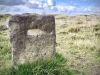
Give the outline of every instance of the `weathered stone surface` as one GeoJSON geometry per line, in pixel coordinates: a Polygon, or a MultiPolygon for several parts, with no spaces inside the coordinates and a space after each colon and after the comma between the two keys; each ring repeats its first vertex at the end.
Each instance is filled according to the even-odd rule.
{"type": "Polygon", "coordinates": [[[12,15],[9,21],[9,27],[10,37],[10,41],[12,45],[12,54],[13,62],[15,65],[18,64],[22,64],[26,62],[30,62],[36,60],[40,58],[46,59],[51,58],[54,56],[55,52],[55,43],[56,39],[55,30],[55,20],[54,16],[50,15],[43,16],[41,15],[42,16],[29,15],[23,16],[25,15],[14,15],[13,17],[12,15]]]}

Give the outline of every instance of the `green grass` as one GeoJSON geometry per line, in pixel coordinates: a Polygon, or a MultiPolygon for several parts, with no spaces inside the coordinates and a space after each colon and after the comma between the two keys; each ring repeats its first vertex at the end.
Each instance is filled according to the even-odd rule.
{"type": "Polygon", "coordinates": [[[6,27],[7,26],[3,26],[1,25],[5,20],[6,22],[6,19],[11,15],[8,14],[6,15],[0,15],[0,72],[1,74],[1,69],[5,69],[5,71],[9,71],[7,68],[7,70],[4,68],[9,67],[12,65],[11,60],[12,57],[11,52],[11,46],[9,40],[8,31],[6,27]]]}
{"type": "Polygon", "coordinates": [[[8,17],[12,15],[8,14],[2,14],[4,15],[0,14],[0,28],[1,30],[1,25],[5,22],[8,17]]]}
{"type": "MultiPolygon", "coordinates": [[[[93,18],[89,16],[85,17],[84,15],[82,19],[81,17],[83,16],[76,16],[76,20],[75,18],[62,20],[63,19],[56,19],[56,23],[60,21],[64,22],[68,22],[67,23],[63,25],[63,24],[61,25],[57,24],[56,26],[56,30],[57,44],[56,48],[57,52],[61,53],[68,61],[68,63],[67,63],[69,66],[78,70],[82,70],[86,72],[87,73],[89,74],[87,75],[97,75],[95,74],[99,75],[100,74],[99,70],[100,71],[100,44],[99,40],[100,42],[100,23],[99,19],[95,21],[92,21],[92,19],[93,18]],[[85,23],[79,23],[78,23],[81,18],[81,21],[83,22],[85,23]],[[91,20],[87,20],[89,17],[91,20]],[[84,18],[88,18],[86,19],[84,18]],[[70,22],[72,23],[69,23],[70,22]]],[[[57,18],[59,18],[58,15],[57,18]]],[[[95,15],[94,17],[96,17],[95,15]]]]}
{"type": "Polygon", "coordinates": [[[41,59],[36,61],[32,63],[26,63],[22,65],[18,65],[17,69],[12,68],[14,67],[5,68],[1,70],[0,75],[81,75],[79,74],[84,75],[85,75],[85,73],[74,69],[69,68],[69,66],[65,64],[67,63],[67,62],[65,58],[60,54],[56,53],[55,57],[53,58],[55,59],[49,60],[41,60],[41,59]]]}
{"type": "Polygon", "coordinates": [[[54,58],[51,60],[41,60],[41,59],[31,63],[26,63],[22,65],[18,65],[17,69],[14,68],[11,60],[12,59],[11,50],[11,46],[9,41],[8,30],[7,31],[6,27],[2,26],[0,28],[0,75],[77,75],[79,74],[84,75],[84,72],[80,71],[79,71],[75,69],[70,68],[67,64],[67,60],[61,55],[62,54],[56,53],[54,58]]]}
{"type": "MultiPolygon", "coordinates": [[[[95,21],[91,20],[92,16],[67,16],[57,15],[55,16],[56,20],[56,53],[57,52],[53,60],[46,60],[42,61],[41,59],[31,63],[27,63],[18,66],[18,69],[14,69],[13,66],[11,59],[12,58],[11,53],[11,47],[9,41],[8,31],[6,28],[6,27],[1,26],[0,31],[0,75],[99,75],[100,73],[100,41],[100,17],[95,15],[93,16],[99,18],[95,21]],[[57,22],[62,22],[67,23],[62,25],[58,23],[57,22]],[[79,24],[78,22],[81,20],[81,21],[79,24]]],[[[5,18],[1,16],[0,23],[1,25],[1,22],[6,21],[4,20],[8,17],[5,18]]]]}

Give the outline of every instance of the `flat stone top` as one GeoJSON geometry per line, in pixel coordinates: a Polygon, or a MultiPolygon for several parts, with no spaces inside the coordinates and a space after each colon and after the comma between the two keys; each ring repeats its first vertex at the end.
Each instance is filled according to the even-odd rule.
{"type": "Polygon", "coordinates": [[[37,19],[37,20],[44,19],[44,20],[47,19],[49,20],[52,19],[54,20],[54,16],[52,15],[38,15],[40,16],[32,15],[13,15],[12,17],[11,15],[10,21],[23,22],[29,22],[33,21],[37,19]]]}
{"type": "Polygon", "coordinates": [[[32,15],[15,15],[11,16],[11,17],[9,21],[9,28],[11,24],[12,25],[11,23],[17,23],[20,27],[28,30],[29,29],[39,29],[43,31],[50,32],[56,33],[55,32],[55,19],[53,15],[38,15],[40,16],[32,15]]]}

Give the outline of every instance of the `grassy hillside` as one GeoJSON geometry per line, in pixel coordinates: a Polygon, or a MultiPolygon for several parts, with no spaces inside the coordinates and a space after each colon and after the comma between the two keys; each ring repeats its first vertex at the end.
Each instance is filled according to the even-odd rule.
{"type": "Polygon", "coordinates": [[[100,41],[99,43],[100,39],[100,15],[85,15],[71,16],[61,15],[57,15],[56,18],[56,26],[57,42],[57,46],[56,48],[57,52],[61,53],[67,60],[68,61],[68,65],[69,65],[74,68],[80,70],[82,70],[88,73],[88,75],[99,75],[100,73],[100,41]]]}
{"type": "MultiPolygon", "coordinates": [[[[11,59],[11,47],[9,41],[8,31],[5,26],[1,26],[0,29],[0,75],[99,75],[100,73],[100,36],[100,15],[79,15],[75,16],[61,15],[55,15],[56,23],[56,38],[57,36],[56,45],[56,52],[57,52],[54,59],[51,61],[43,61],[39,60],[35,62],[28,64],[28,63],[23,65],[19,65],[17,70],[13,69],[11,59]]],[[[9,16],[5,15],[0,15],[4,17],[0,17],[0,24],[4,22],[9,16]]]]}

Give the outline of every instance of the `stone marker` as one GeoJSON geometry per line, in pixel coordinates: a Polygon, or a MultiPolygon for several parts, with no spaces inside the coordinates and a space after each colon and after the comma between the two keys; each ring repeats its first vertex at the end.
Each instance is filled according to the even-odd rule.
{"type": "Polygon", "coordinates": [[[31,15],[14,15],[13,17],[12,15],[9,21],[9,28],[10,36],[10,40],[12,47],[12,56],[13,62],[15,65],[22,64],[26,62],[29,62],[34,61],[41,58],[44,59],[49,59],[53,58],[53,57],[55,53],[55,44],[56,40],[55,29],[55,19],[53,15],[43,15],[45,16],[41,15],[39,16],[31,15]]]}

